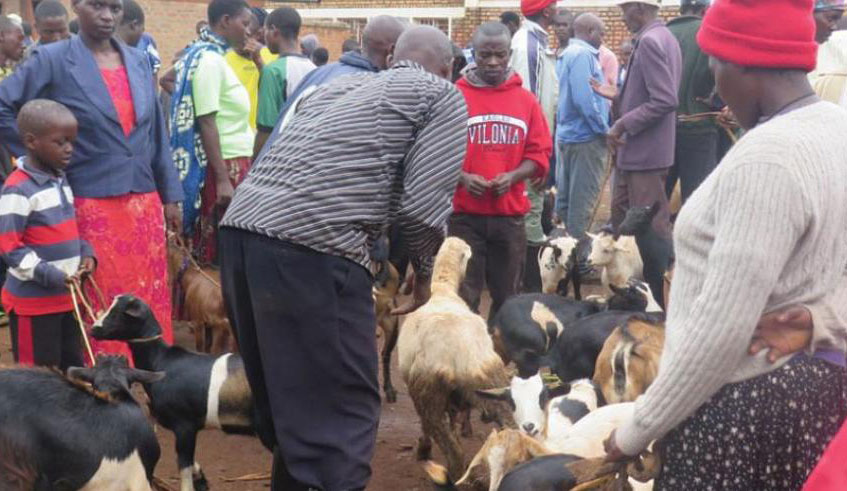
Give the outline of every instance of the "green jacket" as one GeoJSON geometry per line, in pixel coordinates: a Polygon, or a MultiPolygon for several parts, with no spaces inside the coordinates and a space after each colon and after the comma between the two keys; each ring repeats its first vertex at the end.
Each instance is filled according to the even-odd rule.
{"type": "MultiPolygon", "coordinates": [[[[696,36],[702,23],[702,19],[696,16],[684,15],[673,19],[667,23],[667,27],[677,39],[681,48],[683,64],[682,78],[679,90],[679,100],[678,115],[684,115],[710,112],[711,108],[705,103],[696,99],[708,99],[711,95],[715,86],[714,78],[709,68],[708,56],[701,50],[696,40],[696,36]]],[[[698,133],[702,132],[715,131],[716,125],[713,119],[700,122],[677,123],[679,131],[690,133],[694,132],[698,133]]]]}

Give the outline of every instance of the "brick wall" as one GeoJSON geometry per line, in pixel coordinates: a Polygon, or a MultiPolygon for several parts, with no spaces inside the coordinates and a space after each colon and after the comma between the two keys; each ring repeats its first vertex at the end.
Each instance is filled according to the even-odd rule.
{"type": "Polygon", "coordinates": [[[145,11],[146,29],[156,41],[163,63],[163,68],[171,65],[173,55],[184,47],[196,37],[195,26],[198,21],[207,18],[206,13],[208,2],[201,0],[196,1],[176,0],[137,0],[145,11]]]}

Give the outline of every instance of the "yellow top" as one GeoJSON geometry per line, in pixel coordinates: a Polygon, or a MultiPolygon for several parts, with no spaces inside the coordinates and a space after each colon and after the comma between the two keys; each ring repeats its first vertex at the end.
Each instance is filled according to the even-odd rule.
{"type": "MultiPolygon", "coordinates": [[[[256,123],[259,83],[261,72],[252,60],[244,57],[230,49],[225,56],[226,61],[235,73],[237,77],[247,90],[249,95],[250,103],[249,123],[252,129],[256,131],[256,123]]],[[[279,58],[278,55],[273,55],[267,47],[263,47],[259,53],[265,66],[279,58]]]]}

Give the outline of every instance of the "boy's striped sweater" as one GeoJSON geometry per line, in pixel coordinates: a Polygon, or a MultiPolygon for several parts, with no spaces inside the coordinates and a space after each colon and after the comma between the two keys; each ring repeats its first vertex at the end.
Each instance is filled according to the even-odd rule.
{"type": "Polygon", "coordinates": [[[82,257],[95,257],[91,246],[79,237],[71,189],[64,174],[54,175],[43,172],[26,165],[25,159],[21,159],[18,168],[9,175],[0,194],[0,253],[8,268],[7,280],[2,290],[2,303],[7,312],[13,311],[20,315],[42,315],[69,311],[73,308],[69,292],[65,284],[65,279],[77,271],[82,257]]]}

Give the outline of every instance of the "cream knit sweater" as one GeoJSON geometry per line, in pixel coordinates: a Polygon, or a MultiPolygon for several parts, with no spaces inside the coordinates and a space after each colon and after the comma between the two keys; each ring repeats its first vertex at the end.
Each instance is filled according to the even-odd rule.
{"type": "Polygon", "coordinates": [[[816,346],[847,351],[847,304],[845,267],[847,263],[847,110],[826,102],[819,102],[782,114],[746,133],[688,201],[677,219],[674,236],[677,259],[667,321],[666,339],[658,376],[647,392],[637,400],[633,419],[619,428],[615,440],[622,451],[633,456],[687,418],[725,384],[747,379],[772,371],[788,361],[789,356],[772,365],[765,360],[765,352],[754,358],[746,353],[759,317],[765,312],[798,303],[807,305],[813,313],[816,346]]]}

